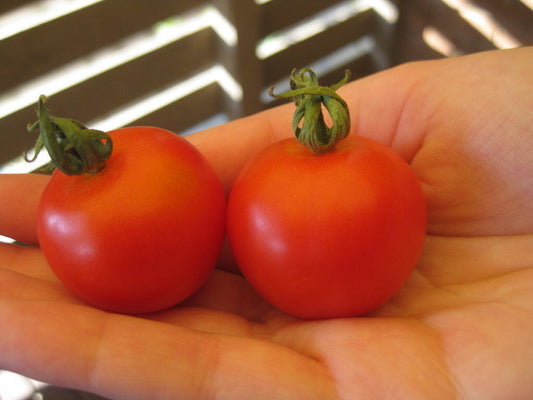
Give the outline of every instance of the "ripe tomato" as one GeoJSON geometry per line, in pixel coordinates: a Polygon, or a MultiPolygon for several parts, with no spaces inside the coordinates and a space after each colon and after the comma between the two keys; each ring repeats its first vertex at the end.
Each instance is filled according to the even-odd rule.
{"type": "Polygon", "coordinates": [[[163,309],[181,302],[200,287],[214,268],[225,234],[225,195],[215,172],[201,154],[183,138],[163,129],[148,127],[131,127],[108,132],[113,141],[113,152],[104,169],[92,175],[68,175],[55,171],[42,196],[38,210],[38,239],[43,252],[52,269],[67,288],[92,305],[112,311],[128,313],[142,313],[163,309]]]}
{"type": "Polygon", "coordinates": [[[419,258],[425,237],[426,221],[425,201],[419,182],[407,163],[391,149],[373,140],[358,136],[351,136],[337,144],[333,151],[320,155],[313,153],[293,138],[281,141],[268,147],[246,165],[233,186],[228,203],[228,232],[231,246],[238,264],[251,285],[270,303],[289,314],[305,318],[324,318],[363,315],[383,305],[407,280],[419,258]]]}

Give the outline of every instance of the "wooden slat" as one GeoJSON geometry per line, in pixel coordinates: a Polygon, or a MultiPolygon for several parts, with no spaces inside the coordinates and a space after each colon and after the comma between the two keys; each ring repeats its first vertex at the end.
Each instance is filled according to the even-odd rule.
{"type": "Polygon", "coordinates": [[[472,0],[473,4],[477,5],[491,13],[492,17],[524,45],[533,45],[533,11],[522,2],[519,0],[506,0],[502,1],[486,0],[472,0]]]}
{"type": "Polygon", "coordinates": [[[393,64],[400,64],[414,60],[425,60],[441,58],[443,55],[432,49],[424,42],[422,34],[424,29],[427,25],[427,21],[418,12],[411,10],[405,10],[400,17],[394,37],[394,43],[391,47],[391,51],[390,56],[393,64]]]}
{"type": "MultiPolygon", "coordinates": [[[[213,44],[214,33],[210,29],[206,29],[197,33],[131,62],[106,72],[50,97],[50,107],[61,116],[68,116],[84,122],[91,121],[135,100],[189,77],[207,68],[215,63],[213,44]]],[[[34,137],[23,132],[27,124],[35,119],[35,106],[31,105],[19,111],[0,120],[0,163],[7,161],[33,145],[34,137]]]]}
{"type": "Polygon", "coordinates": [[[169,1],[165,0],[152,0],[148,2],[132,2],[128,0],[106,0],[9,38],[0,42],[0,57],[3,61],[0,65],[0,91],[4,91],[45,73],[70,61],[91,53],[143,29],[149,28],[155,23],[176,14],[179,14],[199,3],[192,0],[169,1]]]}
{"type": "Polygon", "coordinates": [[[283,0],[273,0],[261,6],[260,36],[264,37],[272,33],[289,27],[324,10],[342,1],[340,0],[293,0],[289,1],[283,0]]]}
{"type": "Polygon", "coordinates": [[[266,86],[283,78],[293,68],[298,68],[303,67],[327,55],[349,43],[353,42],[360,38],[372,30],[374,18],[374,11],[368,10],[323,32],[293,46],[264,60],[263,66],[264,70],[264,85],[266,86]]]}
{"type": "Polygon", "coordinates": [[[397,29],[397,36],[395,40],[395,52],[394,59],[398,63],[419,59],[427,59],[443,56],[428,47],[423,41],[422,35],[424,27],[431,25],[440,31],[449,40],[455,45],[459,52],[468,53],[495,49],[495,45],[486,38],[459,15],[457,11],[449,7],[439,0],[411,0],[400,5],[400,19],[397,29]]]}
{"type": "MultiPolygon", "coordinates": [[[[463,19],[457,11],[450,8],[440,1],[434,0],[432,8],[423,15],[428,22],[433,25],[442,32],[454,43],[459,50],[465,53],[469,53],[495,49],[494,45],[469,23],[463,19]]],[[[419,5],[425,0],[417,0],[419,5]]]]}
{"type": "Polygon", "coordinates": [[[92,120],[117,108],[183,80],[200,72],[215,63],[212,46],[214,33],[209,29],[205,29],[161,49],[101,74],[53,96],[53,105],[67,115],[76,115],[84,121],[92,120]]]}
{"type": "Polygon", "coordinates": [[[156,126],[179,133],[213,116],[222,110],[222,102],[223,92],[218,84],[214,83],[210,85],[188,96],[188,97],[175,102],[149,115],[132,122],[130,126],[138,125],[156,126]]]}
{"type": "Polygon", "coordinates": [[[16,8],[21,7],[33,2],[35,0],[4,0],[0,1],[0,14],[15,10],[16,8]]]}
{"type": "MultiPolygon", "coordinates": [[[[432,25],[454,44],[460,52],[468,53],[495,48],[492,43],[441,0],[393,0],[399,10],[400,18],[395,28],[372,10],[356,16],[264,60],[255,57],[255,46],[267,35],[284,30],[337,4],[343,0],[273,0],[260,6],[252,0],[208,0],[201,2],[194,0],[152,0],[148,2],[125,0],[106,0],[7,39],[0,42],[0,94],[25,82],[122,40],[174,15],[181,15],[194,8],[214,5],[238,31],[239,39],[237,45],[228,45],[208,28],[56,94],[49,99],[52,112],[73,117],[87,122],[112,113],[125,105],[162,90],[216,64],[222,64],[242,86],[244,94],[241,102],[230,99],[216,83],[134,122],[160,126],[178,132],[220,112],[234,119],[277,103],[262,104],[258,96],[262,89],[286,77],[292,67],[308,65],[367,34],[375,40],[376,48],[370,53],[354,59],[321,77],[321,83],[326,84],[338,81],[344,68],[351,68],[354,79],[388,66],[391,57],[395,63],[443,56],[424,43],[422,35],[425,26],[432,25]]],[[[487,9],[498,22],[524,44],[533,44],[532,11],[519,0],[469,0],[474,4],[487,9]]],[[[36,137],[25,131],[26,124],[36,119],[35,105],[31,105],[0,120],[0,164],[16,156],[33,145],[36,137]]],[[[0,0],[0,13],[31,2],[31,0],[0,0]]]]}
{"type": "Polygon", "coordinates": [[[259,20],[261,8],[253,1],[213,0],[213,4],[235,28],[238,33],[238,42],[234,47],[218,42],[217,55],[218,60],[232,76],[236,78],[244,89],[242,101],[227,103],[227,108],[231,119],[233,119],[259,111],[263,106],[259,97],[262,86],[262,73],[261,64],[255,54],[255,49],[259,39],[259,20]]]}
{"type": "MultiPolygon", "coordinates": [[[[160,127],[178,133],[195,125],[215,115],[221,111],[222,107],[222,102],[224,95],[220,87],[214,83],[155,112],[130,123],[128,126],[140,125],[160,127]]],[[[19,119],[21,128],[14,131],[10,132],[11,136],[6,136],[5,140],[0,149],[11,149],[9,153],[2,152],[3,159],[0,159],[0,165],[18,156],[22,155],[23,151],[31,149],[35,143],[37,136],[35,133],[29,133],[23,128],[27,122],[35,120],[36,116],[26,117],[30,110],[24,110],[24,114],[17,115],[17,119],[19,119]],[[21,142],[21,137],[25,145],[19,149],[21,142]],[[12,150],[17,148],[16,153],[12,150]],[[7,153],[8,157],[4,157],[7,153]]],[[[54,102],[50,100],[52,110],[59,109],[54,102]]]]}

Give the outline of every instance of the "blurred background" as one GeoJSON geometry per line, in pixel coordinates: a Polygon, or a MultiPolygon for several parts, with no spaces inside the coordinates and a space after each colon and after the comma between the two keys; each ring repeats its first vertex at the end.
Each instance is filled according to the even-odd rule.
{"type": "Polygon", "coordinates": [[[354,79],[407,61],[453,56],[485,50],[533,44],[533,0],[337,0],[160,0],[142,1],[120,0],[1,0],[0,8],[0,172],[23,172],[36,168],[36,164],[26,165],[19,159],[23,151],[31,149],[37,137],[26,131],[27,124],[36,120],[36,102],[40,94],[47,94],[52,112],[77,119],[96,129],[106,130],[128,125],[154,125],[184,134],[253,113],[276,104],[267,94],[267,88],[276,84],[278,93],[286,88],[289,72],[296,67],[311,67],[319,74],[322,84],[331,84],[342,78],[344,69],[351,68],[354,79]]]}
{"type": "MultiPolygon", "coordinates": [[[[33,147],[37,136],[26,131],[27,124],[36,120],[36,103],[40,94],[47,95],[52,113],[77,119],[94,129],[108,130],[129,125],[155,125],[183,135],[253,113],[278,104],[267,95],[268,87],[275,85],[278,93],[288,89],[288,75],[294,67],[311,67],[321,78],[322,85],[338,82],[346,68],[350,68],[355,79],[409,61],[454,56],[492,49],[510,48],[533,44],[533,0],[182,0],[0,0],[0,173],[29,172],[48,161],[45,155],[33,164],[24,163],[20,155],[33,147]]],[[[60,389],[5,371],[0,371],[0,400],[75,399],[93,398],[88,394],[60,389]]]]}

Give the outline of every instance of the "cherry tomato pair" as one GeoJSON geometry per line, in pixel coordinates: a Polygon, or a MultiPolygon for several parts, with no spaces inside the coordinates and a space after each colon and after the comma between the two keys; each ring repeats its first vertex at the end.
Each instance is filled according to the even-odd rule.
{"type": "MultiPolygon", "coordinates": [[[[248,162],[233,185],[227,206],[228,235],[233,253],[244,276],[265,299],[284,312],[303,318],[326,318],[362,315],[380,307],[398,291],[414,269],[422,249],[426,227],[426,212],[424,196],[419,182],[407,163],[389,148],[368,138],[348,135],[350,128],[348,106],[335,92],[350,76],[330,88],[321,87],[312,71],[305,69],[291,75],[292,92],[277,97],[294,97],[296,105],[293,124],[296,137],[275,143],[248,162]],[[322,106],[330,113],[334,123],[328,128],[322,115],[322,106]]],[[[123,128],[106,134],[90,131],[77,122],[48,116],[41,100],[40,113],[41,147],[55,140],[58,151],[52,159],[63,171],[56,171],[42,197],[38,213],[38,236],[45,257],[61,281],[81,298],[98,307],[114,311],[132,313],[156,311],[181,302],[201,286],[214,268],[225,233],[226,203],[222,187],[210,165],[195,148],[182,138],[162,129],[146,127],[123,128]],[[76,148],[76,140],[69,140],[70,131],[84,130],[85,145],[76,148]]]]}

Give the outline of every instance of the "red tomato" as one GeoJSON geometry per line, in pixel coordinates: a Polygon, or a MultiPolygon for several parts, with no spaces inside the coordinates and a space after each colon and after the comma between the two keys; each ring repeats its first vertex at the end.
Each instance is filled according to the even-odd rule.
{"type": "Polygon", "coordinates": [[[336,144],[336,150],[322,155],[314,154],[293,138],[276,143],[267,148],[245,166],[233,186],[228,203],[228,232],[231,246],[238,264],[251,285],[270,303],[289,314],[304,318],[325,318],[363,315],[383,305],[405,282],[417,263],[424,242],[426,225],[426,212],[424,196],[416,177],[406,162],[391,149],[373,140],[358,136],[352,136],[336,144]]]}
{"type": "Polygon", "coordinates": [[[41,248],[52,269],[67,288],[92,305],[115,312],[140,313],[164,309],[180,302],[197,290],[207,278],[215,265],[225,234],[225,196],[220,182],[205,158],[186,140],[166,130],[149,127],[131,127],[108,132],[113,141],[113,152],[104,169],[93,175],[68,176],[58,171],[54,173],[42,196],[38,211],[38,235],[41,248]]]}

